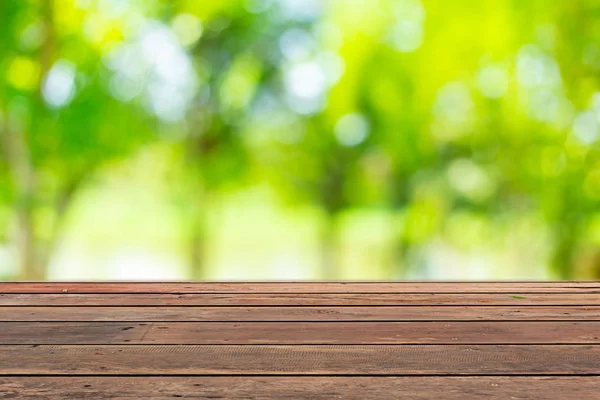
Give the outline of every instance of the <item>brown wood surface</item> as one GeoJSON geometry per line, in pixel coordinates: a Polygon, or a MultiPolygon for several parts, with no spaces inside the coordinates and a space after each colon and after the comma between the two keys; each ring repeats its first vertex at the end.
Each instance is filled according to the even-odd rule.
{"type": "Polygon", "coordinates": [[[78,375],[133,375],[137,374],[152,375],[383,375],[495,375],[600,374],[600,346],[559,346],[555,345],[535,346],[478,345],[442,346],[380,346],[376,345],[314,346],[189,346],[173,345],[143,346],[40,346],[0,346],[0,375],[34,375],[55,374],[78,375]]]}
{"type": "Polygon", "coordinates": [[[532,306],[524,307],[512,306],[500,307],[478,306],[382,307],[359,306],[339,307],[326,306],[322,307],[307,306],[303,307],[197,307],[193,306],[189,307],[103,307],[99,306],[81,307],[58,306],[54,307],[15,307],[4,307],[0,315],[0,321],[68,321],[75,322],[98,321],[127,321],[150,322],[183,321],[362,321],[471,321],[479,320],[494,321],[514,321],[518,320],[553,321],[569,320],[584,321],[600,321],[600,306],[532,306]]]}
{"type": "Polygon", "coordinates": [[[400,377],[265,377],[71,377],[67,379],[60,377],[18,377],[0,378],[0,398],[27,399],[68,400],[87,398],[100,399],[138,399],[171,400],[175,398],[198,399],[302,399],[325,400],[335,399],[358,400],[400,399],[407,400],[463,400],[474,399],[497,400],[537,400],[560,399],[597,400],[600,377],[425,377],[418,376],[400,377]]]}
{"type": "Polygon", "coordinates": [[[548,293],[555,292],[600,293],[600,282],[579,281],[561,282],[436,282],[415,282],[407,281],[405,282],[140,282],[136,283],[130,282],[9,282],[0,283],[0,293],[61,293],[65,292],[76,293],[479,293],[507,293],[518,292],[525,293],[529,292],[548,293]]]}
{"type": "Polygon", "coordinates": [[[239,399],[338,399],[600,399],[600,282],[203,282],[106,282],[13,282],[0,284],[0,399],[140,399],[204,398],[239,399]]]}
{"type": "Polygon", "coordinates": [[[419,294],[411,293],[350,293],[346,294],[334,293],[296,294],[291,293],[277,294],[236,294],[232,293],[216,294],[167,294],[163,293],[151,294],[144,293],[132,294],[73,294],[69,293],[53,294],[0,294],[0,306],[70,306],[74,307],[91,306],[249,306],[257,307],[270,306],[417,306],[446,306],[453,305],[492,306],[519,306],[542,305],[555,306],[574,305],[579,306],[600,305],[600,294],[584,293],[579,294],[559,293],[529,293],[512,292],[508,293],[470,293],[442,294],[426,293],[419,294]]]}
{"type": "Polygon", "coordinates": [[[130,322],[0,322],[0,344],[213,344],[414,344],[542,344],[553,343],[586,344],[600,343],[600,322],[545,322],[531,321],[503,322],[493,321],[459,322],[375,322],[369,321],[341,322],[150,322],[146,323],[130,322]]]}

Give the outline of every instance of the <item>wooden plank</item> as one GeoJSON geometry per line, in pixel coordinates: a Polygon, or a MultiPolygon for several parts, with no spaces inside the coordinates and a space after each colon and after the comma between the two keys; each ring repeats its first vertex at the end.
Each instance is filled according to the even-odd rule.
{"type": "Polygon", "coordinates": [[[565,293],[545,294],[525,294],[524,293],[468,294],[363,294],[359,293],[341,294],[225,294],[88,294],[0,294],[0,306],[114,306],[265,306],[434,306],[438,305],[449,306],[530,306],[534,305],[543,306],[596,306],[600,305],[600,294],[569,294],[565,293]]]}
{"type": "Polygon", "coordinates": [[[319,293],[477,293],[511,293],[515,292],[528,293],[570,292],[585,293],[600,293],[600,281],[540,282],[413,282],[409,281],[394,282],[386,282],[101,282],[10,282],[0,283],[0,293],[166,293],[319,293]]]}
{"type": "Polygon", "coordinates": [[[563,375],[600,374],[600,346],[479,346],[475,345],[461,346],[286,346],[272,346],[0,346],[0,375],[231,375],[481,375],[536,375],[559,374],[563,375]]]}
{"type": "Polygon", "coordinates": [[[170,400],[174,398],[219,399],[299,399],[327,400],[341,398],[349,400],[387,399],[420,400],[442,399],[447,400],[482,399],[498,400],[515,399],[564,399],[597,400],[600,377],[412,377],[163,377],[72,377],[67,380],[59,377],[18,377],[0,378],[0,398],[67,400],[87,398],[102,399],[141,399],[170,400]]]}
{"type": "Polygon", "coordinates": [[[600,343],[600,322],[521,322],[492,322],[488,321],[474,322],[359,322],[151,322],[147,323],[129,322],[0,322],[0,344],[198,344],[202,345],[217,344],[472,344],[548,344],[552,343],[585,344],[600,343]]]}
{"type": "Polygon", "coordinates": [[[131,321],[150,322],[173,321],[358,321],[462,321],[485,320],[492,321],[513,320],[535,320],[540,321],[563,320],[577,320],[600,321],[600,306],[541,306],[519,307],[514,306],[498,307],[440,306],[422,307],[319,307],[305,306],[307,307],[8,307],[0,308],[0,321],[68,321],[75,322],[98,321],[131,321]]]}

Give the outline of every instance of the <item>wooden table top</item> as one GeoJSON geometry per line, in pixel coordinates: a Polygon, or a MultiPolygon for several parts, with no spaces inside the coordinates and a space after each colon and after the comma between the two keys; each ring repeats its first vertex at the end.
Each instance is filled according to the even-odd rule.
{"type": "Polygon", "coordinates": [[[339,399],[600,399],[600,282],[332,282],[124,283],[44,283],[0,282],[0,398],[37,399],[162,399],[185,398],[208,399],[339,399]]]}

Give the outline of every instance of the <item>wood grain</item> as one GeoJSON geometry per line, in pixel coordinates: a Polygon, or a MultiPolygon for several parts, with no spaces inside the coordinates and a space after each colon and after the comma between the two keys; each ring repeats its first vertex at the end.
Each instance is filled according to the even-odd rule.
{"type": "Polygon", "coordinates": [[[329,293],[299,294],[162,294],[75,294],[68,293],[56,294],[0,294],[0,306],[44,306],[48,307],[65,306],[187,306],[251,306],[255,307],[272,306],[416,306],[457,306],[461,305],[482,306],[529,306],[533,305],[556,306],[572,305],[577,306],[600,305],[600,295],[587,293],[577,294],[560,293],[550,294],[536,293],[530,294],[515,292],[511,293],[478,294],[474,293],[458,294],[419,294],[365,293],[333,294],[329,293]]]}
{"type": "Polygon", "coordinates": [[[415,282],[408,281],[398,282],[390,282],[385,282],[8,282],[0,283],[0,293],[62,293],[66,291],[70,293],[423,293],[490,293],[537,292],[542,293],[559,292],[600,293],[600,282],[590,281],[550,282],[415,282]]]}
{"type": "Polygon", "coordinates": [[[561,399],[597,400],[600,377],[411,377],[159,377],[71,377],[67,380],[55,377],[20,377],[0,378],[0,399],[32,399],[67,400],[88,398],[99,399],[137,399],[172,400],[176,398],[215,399],[300,399],[327,400],[341,398],[348,400],[392,399],[417,400],[443,399],[448,400],[483,399],[495,400],[520,399],[540,400],[561,399]]]}
{"type": "Polygon", "coordinates": [[[321,307],[306,306],[301,307],[134,307],[59,307],[0,307],[0,321],[68,321],[75,322],[98,321],[128,321],[151,322],[184,321],[349,321],[462,321],[485,320],[492,321],[513,320],[532,320],[537,321],[570,320],[600,321],[600,306],[533,306],[525,307],[509,306],[503,307],[471,306],[389,307],[333,307],[329,306],[321,307]]]}
{"type": "Polygon", "coordinates": [[[600,282],[219,282],[116,282],[104,283],[82,282],[0,282],[0,399],[138,399],[207,398],[238,399],[328,399],[332,398],[363,399],[401,398],[406,399],[599,399],[600,371],[600,282]]]}
{"type": "Polygon", "coordinates": [[[42,375],[46,374],[85,375],[306,375],[493,375],[600,374],[600,346],[482,346],[478,345],[456,346],[368,346],[360,345],[338,346],[101,346],[0,346],[0,375],[42,375]]]}
{"type": "Polygon", "coordinates": [[[552,343],[585,344],[600,343],[600,322],[492,322],[488,321],[474,322],[361,322],[151,322],[147,323],[127,322],[0,322],[0,344],[208,344],[471,344],[548,344],[552,343]]]}

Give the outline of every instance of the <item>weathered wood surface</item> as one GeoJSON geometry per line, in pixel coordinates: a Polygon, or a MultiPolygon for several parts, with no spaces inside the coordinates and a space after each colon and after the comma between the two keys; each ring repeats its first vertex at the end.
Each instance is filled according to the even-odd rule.
{"type": "Polygon", "coordinates": [[[325,400],[336,399],[361,400],[401,399],[406,400],[430,400],[434,399],[455,400],[475,399],[494,400],[523,399],[536,400],[560,399],[597,400],[600,377],[501,377],[422,377],[418,376],[402,377],[169,377],[145,377],[69,377],[67,382],[64,377],[22,377],[0,378],[0,399],[33,399],[68,400],[89,398],[98,399],[138,399],[171,400],[175,398],[198,399],[302,399],[325,400]]]}
{"type": "Polygon", "coordinates": [[[531,293],[512,292],[508,293],[456,293],[452,294],[446,293],[318,293],[311,294],[275,293],[256,294],[252,293],[194,294],[150,293],[122,294],[109,293],[105,294],[72,294],[68,293],[54,294],[0,294],[0,306],[69,306],[73,307],[92,306],[248,306],[256,307],[271,306],[285,307],[290,306],[375,306],[379,307],[394,306],[443,306],[456,305],[483,306],[519,306],[542,305],[557,306],[572,305],[581,306],[600,305],[600,294],[588,293],[531,293]]]}
{"type": "Polygon", "coordinates": [[[600,306],[531,306],[527,307],[511,306],[500,307],[480,306],[459,306],[399,307],[394,306],[382,307],[361,306],[337,307],[333,306],[277,307],[272,306],[256,307],[249,306],[243,307],[172,307],[168,306],[128,307],[93,306],[83,307],[53,306],[55,307],[3,307],[0,321],[64,321],[75,322],[98,321],[126,321],[149,322],[182,321],[213,321],[217,322],[238,321],[405,321],[474,321],[482,320],[489,321],[564,321],[569,320],[600,321],[600,306]]]}
{"type": "Polygon", "coordinates": [[[160,293],[304,293],[479,293],[493,293],[530,292],[551,293],[555,292],[600,293],[600,282],[572,281],[555,283],[547,282],[280,282],[214,282],[210,283],[190,282],[149,283],[145,282],[106,282],[101,284],[90,282],[12,282],[2,284],[2,293],[160,293]]]}
{"type": "Polygon", "coordinates": [[[209,345],[214,344],[352,344],[551,344],[589,344],[600,343],[600,322],[594,321],[545,322],[527,321],[509,322],[487,321],[465,322],[389,322],[356,321],[349,322],[136,322],[0,322],[0,345],[7,344],[169,344],[209,345]]]}
{"type": "Polygon", "coordinates": [[[141,374],[146,375],[539,375],[558,374],[563,375],[600,374],[600,346],[565,346],[558,345],[528,346],[482,345],[408,346],[349,345],[341,346],[271,346],[191,346],[171,345],[149,346],[40,346],[0,346],[0,375],[102,375],[106,374],[129,375],[141,374]]]}
{"type": "Polygon", "coordinates": [[[140,283],[13,282],[0,284],[0,399],[76,399],[179,398],[327,399],[334,398],[361,399],[399,398],[406,399],[599,399],[600,393],[600,282],[312,282],[230,282],[196,283],[192,282],[140,283]]]}

